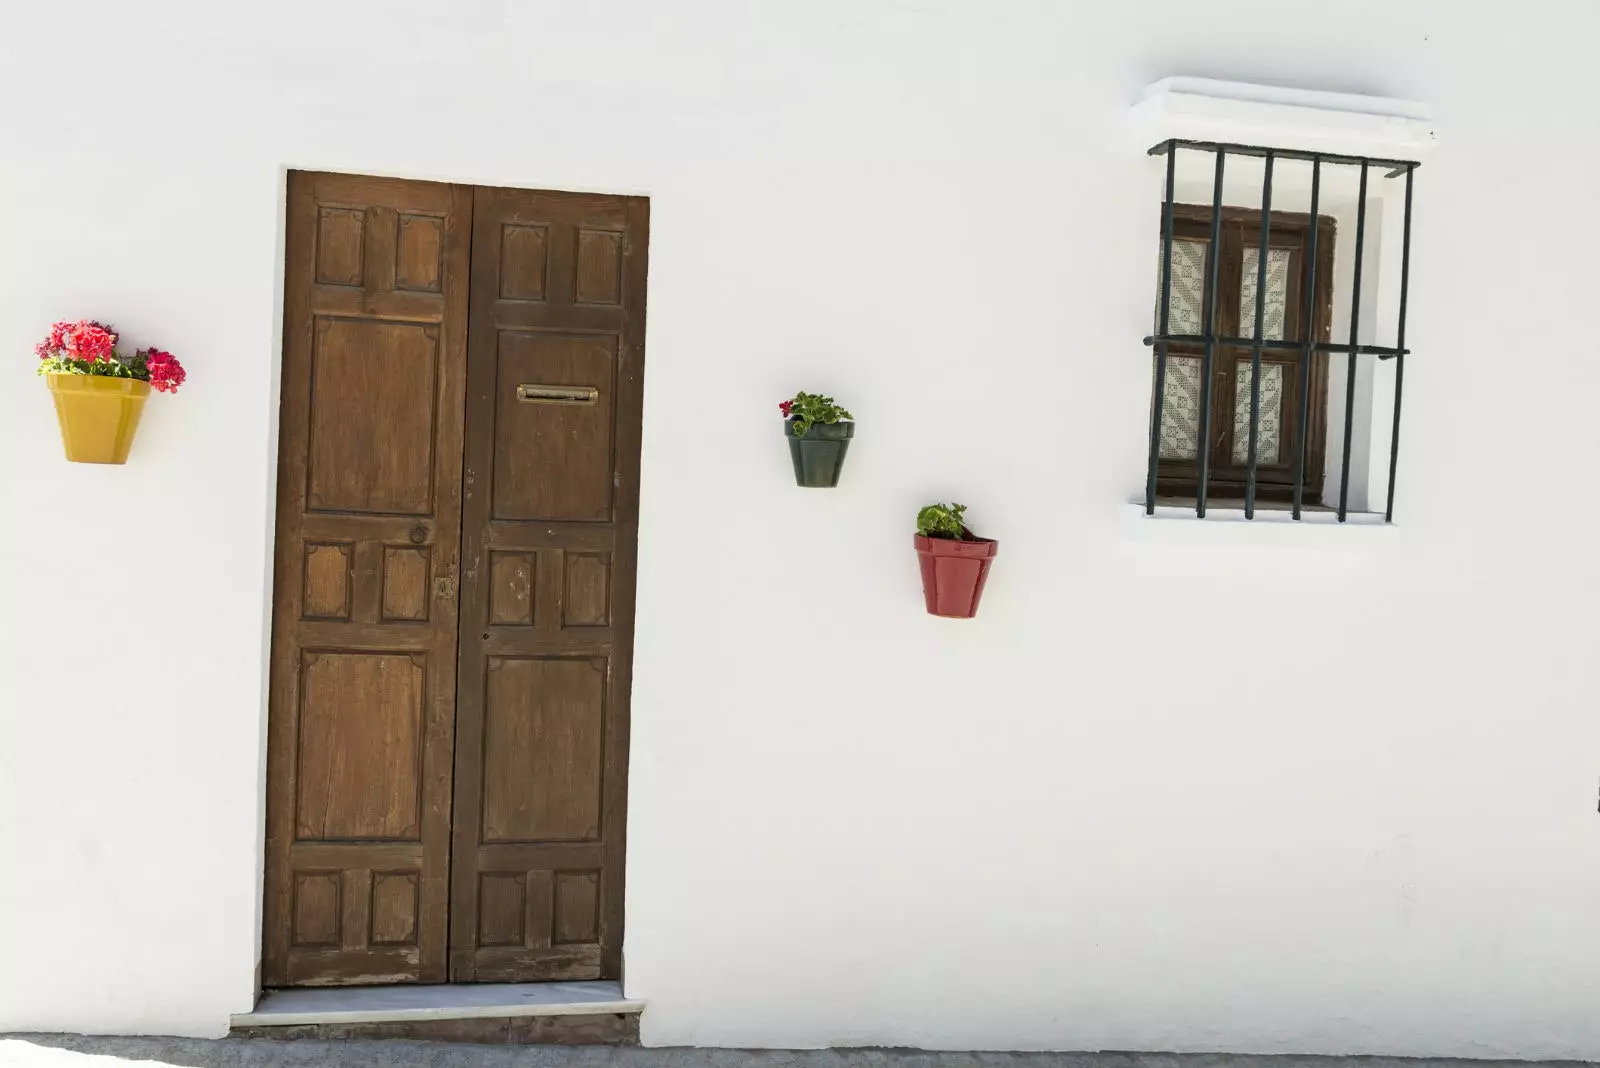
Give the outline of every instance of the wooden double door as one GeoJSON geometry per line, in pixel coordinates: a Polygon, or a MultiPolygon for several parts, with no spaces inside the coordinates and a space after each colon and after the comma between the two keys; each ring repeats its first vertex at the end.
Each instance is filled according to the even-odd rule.
{"type": "Polygon", "coordinates": [[[568,980],[620,974],[627,755],[641,418],[648,200],[641,198],[463,186],[296,171],[289,178],[268,774],[262,985],[568,980]]]}

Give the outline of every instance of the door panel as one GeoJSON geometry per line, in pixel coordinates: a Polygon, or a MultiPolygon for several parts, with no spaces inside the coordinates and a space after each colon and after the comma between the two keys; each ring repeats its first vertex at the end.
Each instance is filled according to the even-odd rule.
{"type": "Polygon", "coordinates": [[[475,193],[465,457],[450,971],[454,980],[518,981],[612,977],[620,974],[627,739],[636,544],[648,201],[637,198],[479,188],[475,193]]]}
{"type": "Polygon", "coordinates": [[[600,832],[605,659],[579,660],[560,658],[494,658],[490,660],[484,714],[484,773],[481,842],[598,841],[600,832]]]}
{"type": "Polygon", "coordinates": [[[465,382],[471,189],[429,183],[293,172],[289,184],[269,751],[263,983],[272,986],[445,980],[447,971],[449,839],[455,703],[462,427],[465,382]]]}
{"type": "Polygon", "coordinates": [[[492,514],[494,519],[610,521],[612,508],[614,372],[617,362],[617,336],[601,334],[564,335],[556,332],[501,331],[498,338],[492,514]],[[597,399],[587,404],[541,404],[518,400],[517,386],[521,384],[580,384],[596,387],[597,399]]]}
{"type": "Polygon", "coordinates": [[[435,421],[433,384],[438,376],[439,327],[435,324],[403,323],[317,316],[313,327],[306,507],[310,510],[419,515],[432,514],[433,425],[435,421]]]}

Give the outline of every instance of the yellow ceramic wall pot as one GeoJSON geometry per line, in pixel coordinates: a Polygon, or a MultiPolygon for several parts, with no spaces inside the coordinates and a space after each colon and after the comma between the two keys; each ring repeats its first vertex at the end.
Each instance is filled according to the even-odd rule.
{"type": "Polygon", "coordinates": [[[122,464],[127,460],[145,403],[151,390],[150,383],[126,378],[50,373],[45,376],[54,401],[66,457],[70,462],[122,464]]]}

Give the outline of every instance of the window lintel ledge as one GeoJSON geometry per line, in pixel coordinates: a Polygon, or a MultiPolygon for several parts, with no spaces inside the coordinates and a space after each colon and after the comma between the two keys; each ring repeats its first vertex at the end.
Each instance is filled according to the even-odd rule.
{"type": "Polygon", "coordinates": [[[1170,138],[1387,159],[1419,160],[1438,145],[1438,131],[1426,104],[1402,99],[1296,89],[1189,77],[1171,77],[1147,86],[1141,100],[1131,110],[1136,148],[1141,153],[1170,138]]]}

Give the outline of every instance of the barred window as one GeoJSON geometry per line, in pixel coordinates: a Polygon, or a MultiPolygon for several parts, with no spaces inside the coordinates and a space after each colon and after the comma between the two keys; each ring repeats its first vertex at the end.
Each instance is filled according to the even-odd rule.
{"type": "Polygon", "coordinates": [[[1144,341],[1155,349],[1145,512],[1153,514],[1158,502],[1190,504],[1202,519],[1210,503],[1242,503],[1245,518],[1254,519],[1257,505],[1288,508],[1296,520],[1308,509],[1332,509],[1342,523],[1348,515],[1359,374],[1362,360],[1395,360],[1384,520],[1392,522],[1403,381],[1414,163],[1172,139],[1150,150],[1166,157],[1166,190],[1160,217],[1154,333],[1144,341]],[[1401,178],[1405,187],[1394,345],[1362,344],[1363,269],[1369,254],[1369,183],[1401,178]],[[1176,173],[1179,152],[1208,154],[1215,172],[1211,204],[1178,203],[1176,173]],[[1326,177],[1336,167],[1356,175],[1353,234],[1340,234],[1337,219],[1322,210],[1326,177]],[[1309,171],[1309,212],[1274,210],[1274,170],[1286,161],[1309,171]],[[1229,205],[1224,196],[1227,163],[1242,158],[1261,172],[1259,208],[1229,205]],[[1351,241],[1348,292],[1335,292],[1335,257],[1337,244],[1351,241]],[[1333,341],[1337,327],[1349,326],[1342,342],[1333,341]],[[1324,485],[1327,470],[1338,472],[1331,485],[1324,485]],[[1339,370],[1330,393],[1330,364],[1339,370]]]}

